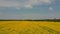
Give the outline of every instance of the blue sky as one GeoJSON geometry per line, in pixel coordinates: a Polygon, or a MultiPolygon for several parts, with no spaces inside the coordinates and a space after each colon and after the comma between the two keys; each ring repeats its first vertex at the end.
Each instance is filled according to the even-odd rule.
{"type": "Polygon", "coordinates": [[[60,19],[60,0],[0,0],[0,19],[48,19],[49,18],[50,19],[55,18],[60,19]]]}

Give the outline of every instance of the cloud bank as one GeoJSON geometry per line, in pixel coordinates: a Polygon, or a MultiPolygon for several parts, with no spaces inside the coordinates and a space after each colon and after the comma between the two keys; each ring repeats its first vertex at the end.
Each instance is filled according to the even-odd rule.
{"type": "Polygon", "coordinates": [[[41,5],[46,4],[51,4],[51,3],[55,1],[53,0],[0,0],[0,7],[9,7],[22,8],[33,8],[33,6],[41,5]]]}

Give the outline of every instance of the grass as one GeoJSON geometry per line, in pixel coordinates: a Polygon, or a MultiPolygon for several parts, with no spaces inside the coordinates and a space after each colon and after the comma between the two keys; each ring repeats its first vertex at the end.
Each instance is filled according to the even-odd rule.
{"type": "Polygon", "coordinates": [[[54,22],[42,21],[0,21],[0,34],[60,34],[60,22],[54,22]]]}

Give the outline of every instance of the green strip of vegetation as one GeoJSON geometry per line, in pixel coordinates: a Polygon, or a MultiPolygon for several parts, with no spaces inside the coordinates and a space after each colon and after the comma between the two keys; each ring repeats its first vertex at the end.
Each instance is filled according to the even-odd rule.
{"type": "Polygon", "coordinates": [[[49,19],[37,20],[39,19],[34,20],[30,19],[20,20],[11,20],[7,19],[9,20],[0,20],[1,21],[45,21],[56,22],[60,22],[60,19],[49,19]]]}

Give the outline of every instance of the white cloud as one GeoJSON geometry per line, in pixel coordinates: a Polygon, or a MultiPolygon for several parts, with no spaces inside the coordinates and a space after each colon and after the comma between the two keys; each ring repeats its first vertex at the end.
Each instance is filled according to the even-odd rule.
{"type": "Polygon", "coordinates": [[[30,5],[25,5],[25,8],[32,8],[32,6],[30,5]]]}
{"type": "Polygon", "coordinates": [[[0,0],[0,7],[13,7],[26,8],[32,8],[32,6],[37,5],[46,4],[50,4],[55,0],[0,0]]]}
{"type": "Polygon", "coordinates": [[[51,7],[47,8],[51,11],[54,9],[51,7]]]}

